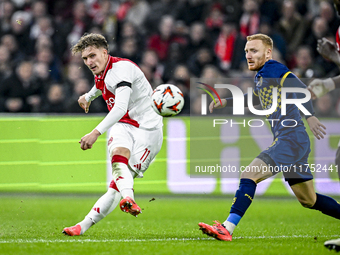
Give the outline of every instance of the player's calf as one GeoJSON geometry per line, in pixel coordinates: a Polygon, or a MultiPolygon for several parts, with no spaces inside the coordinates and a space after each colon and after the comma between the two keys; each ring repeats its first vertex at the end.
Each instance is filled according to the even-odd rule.
{"type": "Polygon", "coordinates": [[[317,195],[316,203],[309,209],[313,209],[321,211],[324,214],[328,215],[337,219],[340,219],[340,205],[337,201],[330,197],[320,194],[316,193],[317,195]]]}

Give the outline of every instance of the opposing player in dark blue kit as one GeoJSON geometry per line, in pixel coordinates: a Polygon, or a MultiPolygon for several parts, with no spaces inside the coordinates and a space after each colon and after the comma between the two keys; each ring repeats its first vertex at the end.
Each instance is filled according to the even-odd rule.
{"type": "MultiPolygon", "coordinates": [[[[285,116],[282,114],[281,103],[281,92],[282,88],[290,87],[307,88],[286,66],[272,59],[273,40],[265,34],[256,34],[247,37],[245,52],[249,70],[257,71],[255,78],[255,87],[253,95],[244,94],[246,103],[248,97],[252,96],[254,105],[261,104],[263,111],[275,106],[275,111],[267,116],[274,136],[274,140],[272,144],[258,155],[249,165],[250,171],[245,171],[241,173],[239,188],[236,193],[228,218],[222,224],[216,220],[213,226],[201,222],[198,224],[203,233],[220,240],[231,241],[234,230],[253,200],[257,184],[262,181],[276,174],[278,169],[284,169],[283,174],[301,205],[307,208],[318,210],[327,215],[340,219],[340,206],[333,198],[316,193],[313,186],[313,176],[308,166],[308,156],[310,152],[310,141],[300,114],[296,104],[287,104],[285,116]],[[273,90],[277,90],[277,105],[273,106],[273,90]]],[[[311,99],[302,105],[308,111],[305,115],[308,124],[315,137],[319,139],[324,138],[325,128],[314,115],[311,99]]],[[[233,98],[227,98],[211,103],[209,107],[210,112],[217,109],[233,105],[233,98]]],[[[287,93],[286,98],[294,99],[301,99],[306,96],[302,93],[287,93]]]]}

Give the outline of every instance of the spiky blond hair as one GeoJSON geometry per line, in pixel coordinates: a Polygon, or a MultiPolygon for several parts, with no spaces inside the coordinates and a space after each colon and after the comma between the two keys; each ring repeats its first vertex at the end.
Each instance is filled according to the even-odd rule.
{"type": "Polygon", "coordinates": [[[73,55],[79,52],[81,53],[84,49],[88,47],[93,46],[97,48],[101,48],[101,47],[107,50],[108,52],[108,45],[107,41],[104,36],[100,34],[91,33],[89,34],[84,34],[80,39],[71,49],[73,55]]]}
{"type": "Polygon", "coordinates": [[[272,51],[273,47],[273,40],[268,36],[264,34],[256,34],[248,36],[247,37],[247,41],[257,40],[261,40],[265,46],[269,47],[272,51]]]}

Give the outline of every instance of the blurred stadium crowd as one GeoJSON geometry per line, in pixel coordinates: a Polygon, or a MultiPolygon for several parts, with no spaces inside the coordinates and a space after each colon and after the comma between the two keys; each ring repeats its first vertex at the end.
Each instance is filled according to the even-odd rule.
{"type": "MultiPolygon", "coordinates": [[[[270,35],[274,42],[274,59],[284,63],[300,78],[312,79],[318,77],[327,77],[340,74],[337,66],[321,57],[316,50],[317,40],[323,37],[335,42],[335,35],[340,24],[340,20],[335,11],[332,1],[322,0],[221,0],[217,1],[205,0],[60,0],[0,0],[0,112],[69,113],[79,113],[84,111],[77,104],[78,97],[89,90],[93,85],[93,75],[83,63],[80,56],[71,56],[70,49],[85,32],[93,32],[105,35],[109,43],[111,55],[130,59],[138,64],[153,87],[163,83],[170,83],[179,86],[185,95],[186,105],[181,114],[189,114],[189,94],[190,78],[194,77],[206,81],[217,81],[223,78],[239,79],[239,85],[245,92],[247,87],[253,86],[252,80],[254,73],[248,71],[244,55],[245,36],[259,32],[270,35]]],[[[340,117],[340,98],[338,93],[328,94],[314,102],[316,114],[325,117],[340,117]]],[[[90,113],[108,112],[102,100],[95,100],[91,106],[90,113]]]]}

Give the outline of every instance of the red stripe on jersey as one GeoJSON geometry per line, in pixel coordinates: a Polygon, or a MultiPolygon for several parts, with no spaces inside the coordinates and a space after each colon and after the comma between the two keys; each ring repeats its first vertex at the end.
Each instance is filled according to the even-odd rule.
{"type": "Polygon", "coordinates": [[[139,123],[136,121],[130,118],[131,119],[127,118],[125,119],[121,118],[123,119],[119,120],[119,122],[124,123],[126,123],[136,127],[139,128],[139,123]]]}
{"type": "Polygon", "coordinates": [[[340,25],[336,33],[336,39],[337,49],[340,54],[340,25]]]}
{"type": "MultiPolygon", "coordinates": [[[[132,61],[127,59],[109,56],[108,62],[102,75],[95,76],[95,82],[96,88],[101,90],[102,92],[102,96],[107,105],[108,110],[111,111],[114,106],[115,102],[115,96],[112,92],[108,90],[104,81],[106,75],[108,71],[112,68],[112,64],[121,61],[128,61],[132,63],[137,67],[140,68],[132,61]]],[[[127,112],[119,121],[119,122],[126,123],[132,125],[136,127],[139,127],[139,123],[135,120],[131,119],[127,110],[127,112]]]]}
{"type": "Polygon", "coordinates": [[[127,165],[128,163],[128,159],[126,157],[119,155],[114,155],[112,158],[111,164],[112,162],[112,164],[115,163],[123,163],[127,165]]]}
{"type": "Polygon", "coordinates": [[[95,82],[96,88],[101,90],[103,92],[104,85],[105,85],[104,81],[106,74],[109,69],[111,69],[113,61],[113,58],[110,56],[109,55],[108,61],[104,70],[103,74],[101,75],[95,75],[95,82]]]}
{"type": "Polygon", "coordinates": [[[128,113],[130,111],[126,111],[128,112],[119,120],[119,122],[124,123],[126,123],[134,126],[138,128],[139,128],[139,123],[136,121],[130,118],[130,117],[128,113]]]}
{"type": "Polygon", "coordinates": [[[132,61],[128,59],[124,58],[114,57],[110,56],[112,59],[112,63],[115,63],[121,61],[127,61],[133,64],[140,69],[138,65],[132,61]]]}

